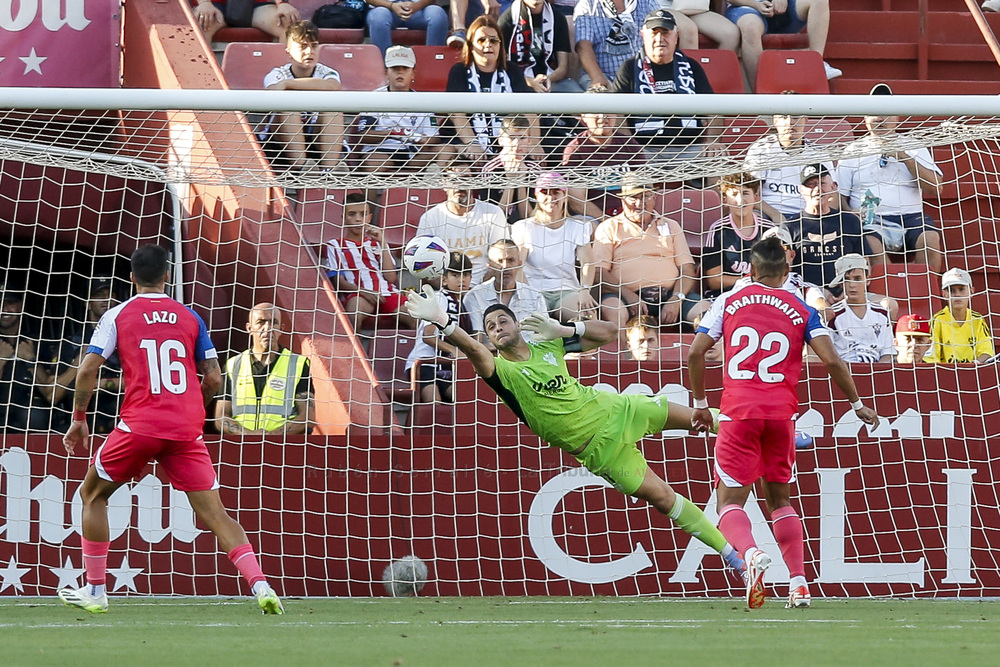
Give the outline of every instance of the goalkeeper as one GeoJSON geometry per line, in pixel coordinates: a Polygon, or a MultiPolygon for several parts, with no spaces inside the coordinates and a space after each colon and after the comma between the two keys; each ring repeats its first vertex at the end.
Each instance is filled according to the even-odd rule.
{"type": "Polygon", "coordinates": [[[587,351],[618,339],[618,328],[613,323],[595,320],[566,325],[538,312],[524,319],[523,328],[537,339],[526,343],[513,311],[499,303],[486,308],[483,318],[484,332],[499,354],[495,357],[485,346],[459,327],[454,317],[445,313],[430,286],[424,286],[422,295],[411,291],[405,306],[412,317],[436,324],[446,338],[467,356],[476,371],[512,411],[544,441],[567,452],[589,470],[610,482],[619,492],[647,501],[659,512],[670,517],[678,526],[720,553],[734,573],[744,582],[745,561],[697,506],[676,493],[672,487],[651,470],[636,444],[642,437],[669,429],[691,429],[693,409],[667,401],[663,396],[622,395],[598,390],[583,385],[569,373],[564,358],[565,353],[587,351]]]}

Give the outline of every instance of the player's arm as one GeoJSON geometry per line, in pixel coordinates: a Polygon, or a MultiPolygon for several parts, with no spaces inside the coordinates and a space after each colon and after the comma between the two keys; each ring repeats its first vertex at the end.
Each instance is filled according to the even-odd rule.
{"type": "Polygon", "coordinates": [[[843,360],[837,352],[831,339],[828,335],[813,336],[808,343],[811,348],[825,365],[831,377],[844,394],[848,397],[857,416],[864,422],[874,427],[878,425],[879,419],[874,410],[864,405],[861,400],[847,364],[843,360]]]}
{"type": "Polygon", "coordinates": [[[86,414],[96,386],[98,373],[105,360],[102,355],[89,351],[84,357],[77,371],[75,384],[73,422],[62,440],[68,454],[73,454],[77,443],[82,443],[86,449],[89,449],[89,430],[86,414]]]}
{"type": "Polygon", "coordinates": [[[460,327],[454,319],[449,317],[438,301],[433,289],[428,285],[424,285],[421,293],[409,292],[405,307],[410,316],[416,319],[430,322],[436,326],[449,341],[465,354],[472,364],[477,374],[483,377],[491,377],[495,372],[495,360],[489,349],[460,327]]]}
{"type": "Polygon", "coordinates": [[[710,430],[713,424],[713,417],[708,408],[704,379],[706,363],[706,354],[716,345],[716,340],[704,332],[699,332],[695,336],[689,351],[688,364],[691,391],[694,411],[691,418],[693,430],[702,432],[710,430]]]}
{"type": "Polygon", "coordinates": [[[222,375],[219,363],[217,358],[209,358],[198,362],[197,367],[198,373],[202,376],[201,385],[201,389],[205,406],[207,407],[216,395],[222,386],[222,375]]]}
{"type": "Polygon", "coordinates": [[[618,326],[612,322],[601,320],[590,320],[586,322],[575,322],[569,325],[565,325],[543,313],[535,313],[525,318],[521,326],[526,330],[534,333],[543,340],[548,341],[558,338],[570,338],[576,335],[579,339],[581,351],[586,352],[600,347],[617,339],[618,335],[618,326]]]}

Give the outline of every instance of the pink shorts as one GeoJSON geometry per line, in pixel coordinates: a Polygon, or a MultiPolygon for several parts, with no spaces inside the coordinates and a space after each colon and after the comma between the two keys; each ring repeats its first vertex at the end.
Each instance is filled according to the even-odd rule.
{"type": "Polygon", "coordinates": [[[793,479],[792,471],[795,455],[795,423],[791,420],[745,419],[747,420],[721,421],[715,447],[715,481],[731,489],[752,484],[762,477],[767,482],[790,483],[793,479]]]}
{"type": "Polygon", "coordinates": [[[151,460],[155,460],[162,468],[173,487],[183,492],[212,490],[219,487],[215,470],[202,437],[189,441],[175,441],[136,434],[115,429],[94,454],[92,461],[100,478],[114,482],[126,482],[136,477],[151,460]]]}

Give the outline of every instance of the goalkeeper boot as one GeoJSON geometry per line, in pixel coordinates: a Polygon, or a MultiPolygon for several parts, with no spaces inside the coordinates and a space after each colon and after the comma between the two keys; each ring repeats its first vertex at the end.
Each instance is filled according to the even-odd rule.
{"type": "Polygon", "coordinates": [[[269,586],[265,584],[256,594],[256,600],[259,607],[264,615],[280,615],[284,614],[283,606],[275,591],[269,586]]]}
{"type": "Polygon", "coordinates": [[[764,551],[757,549],[748,560],[748,568],[746,594],[746,600],[747,606],[751,609],[756,609],[762,607],[765,601],[766,595],[766,590],[763,580],[765,571],[771,566],[771,559],[764,551]]]}
{"type": "Polygon", "coordinates": [[[87,585],[79,589],[74,590],[70,589],[66,589],[58,591],[58,597],[65,605],[78,608],[91,613],[106,613],[108,609],[108,599],[106,593],[102,592],[100,595],[91,595],[91,586],[87,585]]]}
{"type": "Polygon", "coordinates": [[[785,607],[786,609],[801,608],[808,608],[811,603],[811,596],[807,587],[805,586],[800,586],[790,591],[789,597],[785,607]]]}

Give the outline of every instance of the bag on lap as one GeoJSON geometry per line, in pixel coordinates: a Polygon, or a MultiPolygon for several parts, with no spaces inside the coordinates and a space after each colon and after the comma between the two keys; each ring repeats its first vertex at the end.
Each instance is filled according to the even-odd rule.
{"type": "Polygon", "coordinates": [[[368,4],[363,0],[338,0],[338,2],[324,5],[318,8],[313,15],[312,21],[318,28],[333,29],[357,29],[365,27],[365,15],[368,4]]]}

